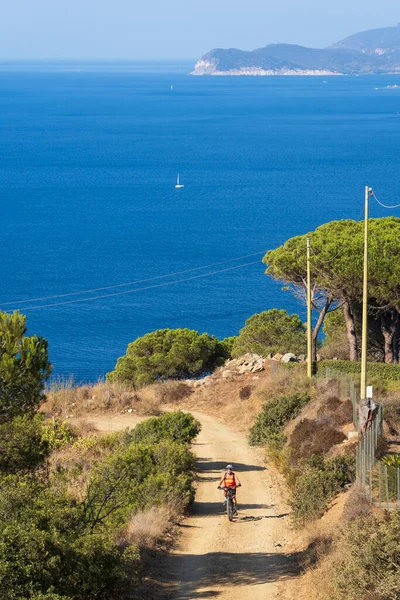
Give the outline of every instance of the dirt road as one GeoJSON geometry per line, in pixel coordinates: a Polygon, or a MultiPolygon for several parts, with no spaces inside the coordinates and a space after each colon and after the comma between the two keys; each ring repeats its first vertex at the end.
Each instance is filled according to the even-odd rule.
{"type": "MultiPolygon", "coordinates": [[[[276,583],[299,572],[297,556],[286,551],[290,534],[285,513],[279,505],[279,494],[268,470],[264,468],[260,451],[249,447],[245,436],[218,422],[212,417],[203,413],[192,413],[202,422],[202,430],[192,448],[197,455],[198,475],[196,498],[190,517],[181,525],[183,531],[177,550],[163,560],[161,579],[163,583],[162,589],[151,597],[181,600],[212,599],[225,600],[271,600],[277,597],[276,583]],[[222,507],[223,493],[216,489],[221,475],[228,463],[232,463],[242,483],[238,491],[238,505],[239,515],[230,523],[222,507]]],[[[122,429],[133,426],[142,419],[131,414],[112,417],[106,416],[94,417],[90,419],[99,430],[106,431],[122,429]]]]}
{"type": "Polygon", "coordinates": [[[176,581],[175,600],[188,600],[214,598],[221,600],[269,600],[276,597],[276,581],[295,574],[298,570],[296,556],[284,553],[289,534],[284,513],[279,507],[276,489],[267,470],[262,466],[258,452],[248,446],[246,438],[207,415],[193,413],[202,422],[202,430],[194,446],[198,464],[198,484],[193,513],[184,523],[184,531],[178,549],[166,562],[176,581]],[[221,475],[227,463],[232,463],[242,483],[238,491],[239,514],[231,524],[222,508],[223,493],[216,489],[221,475]]]}

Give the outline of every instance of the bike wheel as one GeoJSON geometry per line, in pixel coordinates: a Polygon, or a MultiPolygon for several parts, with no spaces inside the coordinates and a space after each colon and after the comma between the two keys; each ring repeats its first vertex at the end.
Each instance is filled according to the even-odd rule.
{"type": "Polygon", "coordinates": [[[232,521],[233,519],[233,505],[232,498],[228,497],[227,498],[227,513],[229,521],[232,521]]]}

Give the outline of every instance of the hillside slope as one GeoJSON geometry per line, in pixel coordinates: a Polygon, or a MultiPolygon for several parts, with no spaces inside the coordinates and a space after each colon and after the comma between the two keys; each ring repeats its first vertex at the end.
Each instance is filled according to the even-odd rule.
{"type": "Polygon", "coordinates": [[[245,51],[234,48],[226,49],[214,49],[202,56],[197,62],[191,75],[315,75],[364,74],[396,72],[400,71],[400,26],[362,32],[351,36],[325,49],[310,48],[292,44],[272,44],[250,51],[245,51]]]}

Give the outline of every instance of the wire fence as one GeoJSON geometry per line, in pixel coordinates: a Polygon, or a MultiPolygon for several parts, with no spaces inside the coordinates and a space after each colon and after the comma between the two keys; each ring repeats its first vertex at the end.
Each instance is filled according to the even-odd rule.
{"type": "Polygon", "coordinates": [[[372,503],[387,510],[400,509],[400,467],[384,464],[379,456],[379,448],[384,438],[384,403],[375,403],[376,407],[371,416],[364,427],[360,428],[359,409],[359,393],[353,377],[336,371],[332,368],[327,367],[324,373],[319,375],[319,378],[338,381],[341,395],[350,399],[353,407],[353,423],[358,432],[358,442],[356,448],[356,482],[362,486],[372,503]]]}

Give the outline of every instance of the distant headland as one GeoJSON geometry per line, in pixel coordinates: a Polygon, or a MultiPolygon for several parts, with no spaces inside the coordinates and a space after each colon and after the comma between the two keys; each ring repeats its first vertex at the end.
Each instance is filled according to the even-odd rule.
{"type": "Polygon", "coordinates": [[[191,75],[267,76],[272,75],[344,75],[359,74],[400,73],[400,24],[395,27],[390,27],[370,30],[350,36],[324,49],[318,49],[289,44],[273,44],[251,51],[243,51],[235,48],[227,49],[214,49],[202,56],[197,62],[191,75]]]}

